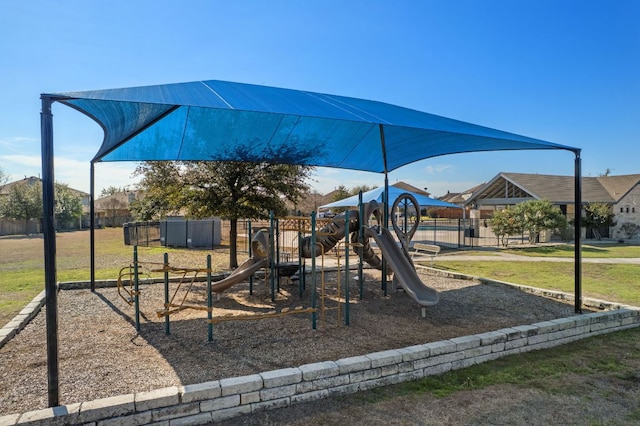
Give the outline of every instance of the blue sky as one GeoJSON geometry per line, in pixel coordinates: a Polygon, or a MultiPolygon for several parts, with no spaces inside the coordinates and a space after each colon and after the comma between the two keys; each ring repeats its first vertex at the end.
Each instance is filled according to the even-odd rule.
{"type": "MultiPolygon", "coordinates": [[[[225,1],[103,0],[58,2],[29,0],[0,2],[0,167],[14,179],[40,174],[40,93],[48,93],[217,79],[321,92],[381,101],[583,149],[582,174],[594,177],[610,169],[614,175],[640,173],[640,2],[633,0],[598,1],[588,0],[414,0],[377,1],[313,0],[225,1]]],[[[518,151],[452,155],[423,160],[389,174],[391,184],[401,179],[436,195],[464,190],[491,179],[500,171],[573,175],[573,153],[562,151],[518,151]]],[[[94,122],[70,108],[54,103],[55,180],[89,192],[89,162],[102,142],[102,131],[94,122]]],[[[383,185],[383,175],[318,168],[312,183],[323,194],[340,185],[383,185]]],[[[96,165],[96,190],[110,186],[133,186],[133,163],[108,163],[96,165]]]]}

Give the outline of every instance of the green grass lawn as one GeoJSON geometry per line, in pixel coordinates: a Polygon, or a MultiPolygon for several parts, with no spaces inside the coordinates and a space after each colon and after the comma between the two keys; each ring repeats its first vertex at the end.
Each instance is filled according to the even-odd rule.
{"type": "MultiPolygon", "coordinates": [[[[0,251],[3,255],[0,259],[0,325],[4,325],[38,294],[44,289],[43,235],[0,237],[0,251]]],[[[77,231],[56,233],[57,282],[90,280],[90,231],[77,231]]],[[[123,233],[121,228],[96,229],[96,280],[117,279],[121,269],[128,266],[133,260],[133,247],[124,245],[123,233]]],[[[206,266],[206,256],[214,252],[210,250],[192,250],[162,247],[138,247],[139,262],[147,262],[148,270],[154,266],[150,263],[162,263],[164,253],[169,253],[171,265],[183,267],[197,266],[202,267],[206,266]]],[[[214,268],[221,270],[228,266],[228,254],[222,256],[226,264],[213,264],[214,268]]],[[[162,273],[153,273],[153,277],[162,277],[162,273]]],[[[215,250],[219,252],[229,249],[224,247],[215,250]]]]}
{"type": "MultiPolygon", "coordinates": [[[[574,289],[574,264],[570,262],[530,262],[508,261],[453,261],[439,262],[435,261],[434,266],[440,269],[476,276],[547,289],[573,293],[574,289]]],[[[640,306],[640,265],[583,263],[582,268],[583,272],[582,287],[584,296],[640,306]]]]}
{"type": "MultiPolygon", "coordinates": [[[[640,258],[640,246],[627,244],[603,244],[594,245],[582,244],[582,254],[583,258],[640,258]]],[[[512,248],[503,250],[504,253],[510,253],[518,255],[537,257],[574,257],[575,248],[571,243],[564,245],[524,248],[512,248]]]]}

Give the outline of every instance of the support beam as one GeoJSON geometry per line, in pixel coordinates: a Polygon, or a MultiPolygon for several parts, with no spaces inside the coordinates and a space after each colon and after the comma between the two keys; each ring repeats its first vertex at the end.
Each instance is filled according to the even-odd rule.
{"type": "Polygon", "coordinates": [[[92,292],[95,292],[95,165],[93,161],[90,164],[90,287],[92,292]]]}
{"type": "Polygon", "coordinates": [[[574,275],[575,309],[575,313],[582,313],[582,282],[581,245],[582,214],[581,177],[581,166],[580,149],[575,152],[575,183],[574,187],[575,209],[575,222],[574,220],[575,232],[574,257],[575,262],[574,275]]]}
{"type": "Polygon", "coordinates": [[[48,401],[49,407],[59,406],[59,381],[58,358],[57,290],[56,277],[56,243],[54,213],[54,164],[53,141],[53,118],[51,110],[51,105],[55,100],[42,94],[41,129],[42,184],[43,214],[44,260],[46,308],[47,355],[48,377],[48,401]]]}

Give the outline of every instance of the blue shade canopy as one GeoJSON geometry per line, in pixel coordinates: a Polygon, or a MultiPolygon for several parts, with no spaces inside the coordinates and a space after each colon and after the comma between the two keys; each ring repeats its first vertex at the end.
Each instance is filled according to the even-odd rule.
{"type": "MultiPolygon", "coordinates": [[[[398,197],[404,193],[408,193],[415,197],[417,202],[422,207],[431,207],[454,208],[460,209],[461,207],[455,204],[449,203],[412,192],[392,186],[388,186],[389,200],[388,205],[391,207],[398,197]]],[[[358,206],[359,202],[359,195],[355,195],[350,197],[327,204],[320,206],[319,209],[327,209],[341,207],[351,207],[358,206]]],[[[384,191],[384,187],[378,187],[362,194],[363,203],[367,203],[373,200],[381,204],[384,191]]]]}
{"type": "Polygon", "coordinates": [[[209,160],[268,162],[319,166],[377,172],[388,172],[418,160],[447,154],[482,151],[537,149],[563,149],[579,153],[578,149],[380,102],[319,93],[212,80],[195,82],[128,88],[62,93],[47,96],[84,113],[99,123],[105,131],[104,140],[93,161],[209,160]]]}

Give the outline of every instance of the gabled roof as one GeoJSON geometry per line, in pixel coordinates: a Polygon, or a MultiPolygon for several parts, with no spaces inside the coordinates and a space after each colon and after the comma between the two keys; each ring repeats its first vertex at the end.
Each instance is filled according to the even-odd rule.
{"type": "Polygon", "coordinates": [[[416,187],[405,182],[401,181],[395,183],[391,186],[410,192],[429,197],[430,193],[422,189],[416,187]]]}
{"type": "MultiPolygon", "coordinates": [[[[558,204],[569,204],[574,202],[574,188],[575,178],[571,176],[513,173],[501,172],[472,196],[467,202],[476,201],[483,199],[545,199],[558,204]]],[[[640,183],[640,174],[631,175],[592,177],[582,177],[582,199],[583,203],[597,202],[615,204],[635,186],[640,183]]]]}
{"type": "Polygon", "coordinates": [[[140,199],[143,194],[139,191],[129,191],[125,192],[119,192],[112,194],[96,199],[94,205],[96,210],[124,209],[128,209],[131,199],[140,199]]]}
{"type": "Polygon", "coordinates": [[[463,205],[475,194],[483,187],[484,187],[485,183],[482,183],[464,191],[459,193],[453,193],[449,192],[446,194],[437,198],[443,201],[456,204],[463,205]]]}
{"type": "MultiPolygon", "coordinates": [[[[37,184],[41,185],[42,181],[39,177],[31,176],[16,181],[10,182],[4,185],[0,186],[0,195],[8,195],[13,187],[17,185],[25,184],[32,185],[37,184]]],[[[77,195],[84,198],[91,196],[87,193],[67,186],[68,189],[77,195]]],[[[59,185],[64,185],[63,183],[59,185]]],[[[58,185],[58,183],[55,184],[58,185]]]]}
{"type": "Polygon", "coordinates": [[[640,183],[640,174],[630,174],[632,175],[609,176],[602,176],[596,178],[598,181],[612,197],[615,201],[619,201],[621,199],[633,188],[640,183]]]}

